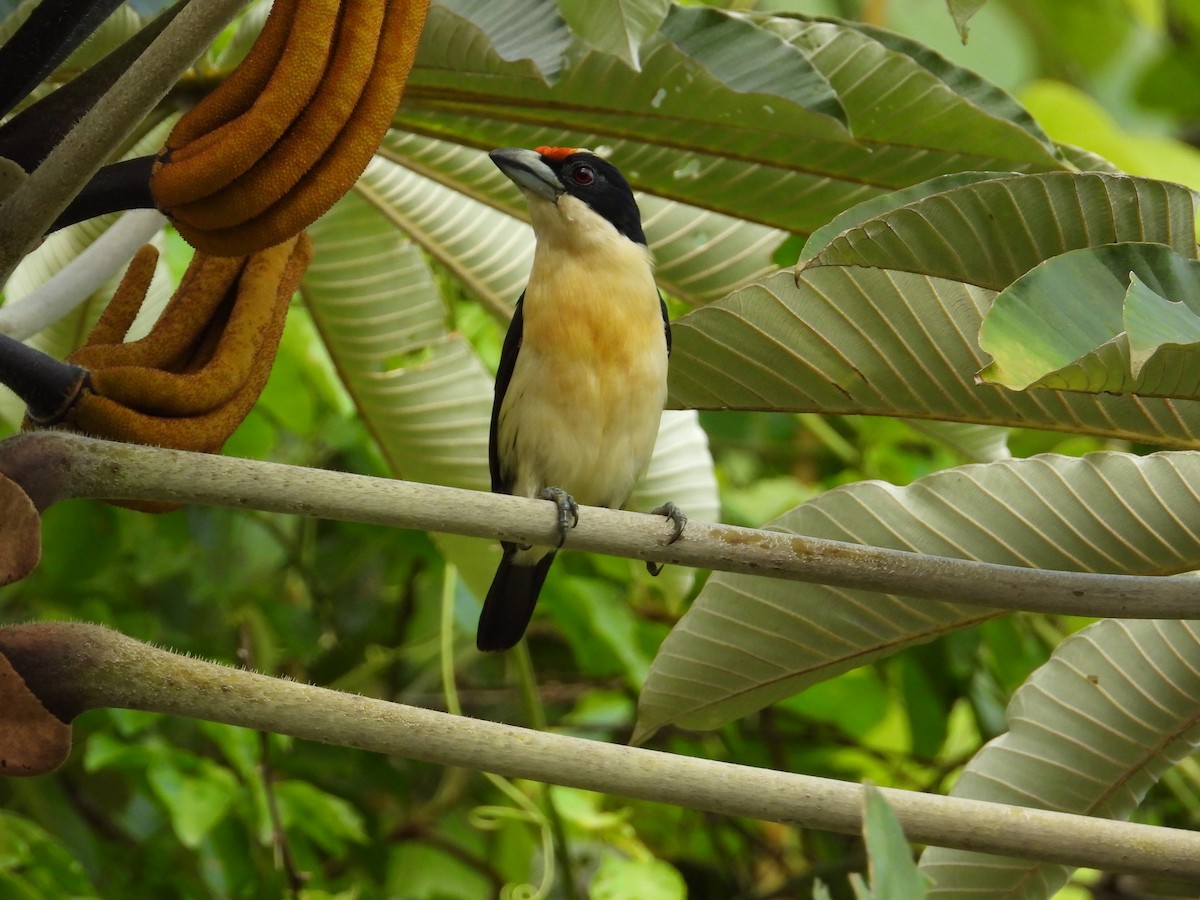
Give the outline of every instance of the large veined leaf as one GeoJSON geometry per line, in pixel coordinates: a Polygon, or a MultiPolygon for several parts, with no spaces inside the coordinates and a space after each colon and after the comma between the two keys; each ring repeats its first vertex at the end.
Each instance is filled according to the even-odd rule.
{"type": "MultiPolygon", "coordinates": [[[[446,308],[422,253],[360,192],[351,192],[309,230],[315,247],[314,259],[302,281],[301,292],[327,349],[360,414],[396,474],[407,479],[485,490],[491,485],[487,469],[487,436],[493,382],[465,339],[448,331],[446,308]]],[[[486,585],[500,556],[492,542],[442,535],[442,548],[459,567],[468,583],[477,589],[486,585]]]]}
{"type": "Polygon", "coordinates": [[[805,265],[858,265],[921,273],[1000,290],[1043,261],[1075,249],[1125,241],[1155,242],[1169,245],[1182,255],[1196,256],[1196,195],[1185,187],[1149,179],[1093,173],[1046,173],[1026,176],[998,177],[956,185],[872,216],[830,239],[805,265]]]}
{"type": "MultiPolygon", "coordinates": [[[[852,27],[882,44],[889,49],[907,56],[927,70],[954,92],[993,115],[1016,124],[1040,142],[1050,143],[1049,137],[1028,111],[1011,94],[969,69],[962,68],[925,44],[901,34],[865,22],[851,21],[840,23],[852,27]]],[[[1059,156],[1063,155],[1062,148],[1055,148],[1059,156]]]]}
{"type": "Polygon", "coordinates": [[[798,264],[806,264],[829,246],[832,241],[866,222],[880,218],[893,211],[922,199],[959,187],[1006,176],[1002,173],[990,172],[963,172],[937,177],[921,183],[887,193],[859,203],[838,214],[825,225],[810,234],[801,251],[798,264]]]}
{"type": "Polygon", "coordinates": [[[636,185],[657,195],[799,233],[809,233],[855,202],[947,173],[973,170],[1038,171],[1067,168],[1052,144],[1031,130],[1027,117],[1006,94],[978,89],[969,98],[956,92],[955,84],[977,85],[980,80],[945,62],[923,64],[847,24],[813,20],[722,16],[712,23],[676,6],[664,26],[683,46],[661,36],[646,41],[641,73],[602,53],[580,51],[549,86],[524,62],[503,63],[483,42],[465,42],[450,28],[431,25],[396,123],[401,127],[482,148],[535,145],[547,129],[555,129],[566,146],[612,146],[613,157],[636,185]],[[746,93],[743,66],[762,36],[767,31],[804,56],[832,87],[849,121],[849,134],[835,119],[796,103],[787,84],[765,81],[746,93]],[[720,46],[701,40],[705,28],[736,20],[738,33],[720,46]],[[906,103],[921,107],[920,115],[894,115],[906,103]],[[476,76],[465,90],[461,75],[476,76]]]}
{"type": "Polygon", "coordinates": [[[1200,263],[1162,244],[1125,243],[1076,251],[1045,262],[999,294],[980,331],[980,344],[995,360],[980,373],[983,380],[1015,388],[1042,387],[1081,391],[1129,392],[1149,396],[1200,398],[1200,263]]]}
{"type": "MultiPolygon", "coordinates": [[[[442,259],[492,304],[510,305],[521,288],[506,278],[492,278],[488,270],[507,264],[504,271],[527,273],[533,245],[532,231],[519,228],[507,218],[497,219],[495,210],[517,218],[527,218],[525,202],[511,182],[479,150],[393,129],[381,147],[378,155],[461,196],[454,200],[443,194],[435,205],[432,198],[438,192],[431,186],[389,214],[399,219],[452,220],[454,227],[447,232],[457,244],[470,247],[475,240],[494,249],[482,267],[480,253],[453,254],[448,242],[431,243],[428,231],[415,235],[430,252],[442,259]],[[497,222],[502,222],[503,239],[493,238],[497,222]],[[470,203],[477,200],[495,209],[482,211],[470,203]],[[437,205],[444,211],[431,217],[430,206],[437,205]]],[[[646,237],[656,262],[656,279],[663,290],[693,306],[711,302],[777,268],[773,256],[788,236],[779,230],[649,195],[639,197],[646,237]]],[[[530,143],[539,145],[557,142],[557,133],[545,132],[530,143]]],[[[367,177],[374,177],[379,170],[378,164],[368,169],[367,177]]]]}
{"type": "Polygon", "coordinates": [[[1001,387],[974,384],[974,376],[987,361],[976,340],[982,320],[995,295],[986,289],[908,273],[850,267],[818,267],[769,277],[718,302],[680,317],[674,324],[675,345],[671,369],[671,405],[687,408],[723,408],[887,415],[1049,429],[1126,438],[1178,447],[1200,446],[1200,405],[1193,401],[1077,394],[1057,391],[1014,392],[1001,387]]]}
{"type": "MultiPolygon", "coordinates": [[[[1134,621],[1104,620],[1070,636],[1015,694],[1008,707],[1009,732],[990,742],[970,761],[952,789],[951,795],[1112,818],[1127,818],[1162,773],[1200,745],[1200,634],[1195,623],[1180,621],[1134,621]]],[[[1069,868],[950,849],[928,848],[922,857],[921,870],[934,881],[930,896],[945,900],[1043,900],[1067,883],[1069,868]]]]}
{"type": "MultiPolygon", "coordinates": [[[[464,194],[380,157],[375,157],[360,179],[358,188],[400,230],[411,237],[449,269],[471,291],[495,310],[509,311],[521,292],[533,258],[533,239],[529,229],[521,226],[511,217],[464,194]]],[[[508,180],[487,161],[499,180],[508,180]]]]}
{"type": "MultiPolygon", "coordinates": [[[[1169,452],[1145,457],[1101,452],[1080,458],[1049,455],[962,467],[929,475],[903,488],[879,482],[860,482],[830,491],[790,511],[767,526],[784,532],[923,553],[1035,568],[1163,576],[1200,568],[1200,496],[1192,486],[1200,482],[1200,454],[1169,452]]],[[[1002,614],[995,609],[717,572],[660,648],[641,696],[636,740],[669,723],[690,728],[712,728],[869,661],[1002,614]]]]}

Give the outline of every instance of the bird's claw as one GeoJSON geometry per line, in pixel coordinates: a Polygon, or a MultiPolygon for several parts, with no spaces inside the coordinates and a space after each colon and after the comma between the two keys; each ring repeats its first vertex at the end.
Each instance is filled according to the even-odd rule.
{"type": "Polygon", "coordinates": [[[540,494],[541,499],[552,501],[556,504],[558,512],[558,528],[559,536],[557,547],[561,548],[569,531],[579,523],[579,506],[572,496],[562,489],[557,487],[546,487],[540,494]]]}
{"type": "MultiPolygon", "coordinates": [[[[663,515],[671,521],[674,527],[673,532],[667,541],[668,545],[677,541],[682,534],[687,522],[687,518],[680,509],[672,502],[667,502],[651,511],[651,514],[663,515]]],[[[658,576],[664,568],[663,564],[647,560],[646,564],[647,570],[651,576],[658,576]]]]}

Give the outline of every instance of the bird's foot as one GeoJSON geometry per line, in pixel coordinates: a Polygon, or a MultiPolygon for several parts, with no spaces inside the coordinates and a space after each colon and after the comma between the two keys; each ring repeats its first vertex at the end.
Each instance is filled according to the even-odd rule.
{"type": "Polygon", "coordinates": [[[562,489],[557,487],[546,487],[539,495],[541,499],[552,501],[556,504],[558,512],[558,526],[559,536],[557,547],[561,548],[569,531],[578,524],[579,518],[578,512],[579,506],[572,496],[562,489]]]}
{"type": "MultiPolygon", "coordinates": [[[[687,518],[673,502],[667,502],[651,511],[651,514],[663,515],[673,523],[673,532],[667,542],[668,545],[677,541],[682,534],[687,522],[687,518]]],[[[664,566],[662,564],[647,560],[646,567],[651,576],[656,576],[660,574],[664,566]]]]}

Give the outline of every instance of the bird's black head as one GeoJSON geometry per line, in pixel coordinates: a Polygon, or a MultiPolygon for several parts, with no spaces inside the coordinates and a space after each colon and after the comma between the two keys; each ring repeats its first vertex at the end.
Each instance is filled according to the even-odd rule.
{"type": "Polygon", "coordinates": [[[639,244],[646,245],[639,212],[631,187],[616,167],[590,151],[580,149],[547,147],[543,146],[532,151],[519,149],[494,150],[490,155],[498,167],[525,191],[550,201],[565,193],[577,198],[614,226],[619,233],[639,244]]]}

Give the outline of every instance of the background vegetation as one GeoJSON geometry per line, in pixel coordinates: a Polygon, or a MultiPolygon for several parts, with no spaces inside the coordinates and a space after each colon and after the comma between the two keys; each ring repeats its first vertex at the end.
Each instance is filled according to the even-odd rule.
{"type": "MultiPolygon", "coordinates": [[[[866,867],[859,840],[559,789],[507,785],[473,774],[205,723],[108,710],[80,719],[73,758],[55,777],[0,782],[0,893],[17,897],[275,897],[302,884],[306,896],[457,898],[493,897],[506,883],[537,883],[552,864],[600,897],[806,897],[818,877],[838,896],[850,896],[848,874],[866,867]],[[570,857],[548,858],[543,843],[547,802],[570,857]]],[[[472,649],[478,587],[496,561],[488,546],[360,525],[194,507],[154,518],[93,502],[54,506],[44,518],[44,559],[32,577],[0,591],[0,620],[67,618],[103,622],[146,641],[308,682],[439,709],[449,704],[439,662],[449,648],[463,713],[623,743],[634,732],[639,697],[658,648],[705,578],[675,569],[653,582],[630,560],[566,553],[553,573],[524,655],[482,657],[472,649]]],[[[564,23],[548,24],[556,4],[531,0],[502,4],[526,33],[514,37],[485,16],[485,5],[460,0],[434,18],[395,129],[358,189],[312,230],[319,254],[294,307],[266,393],[224,451],[232,455],[480,487],[483,445],[446,437],[487,413],[488,369],[498,357],[503,309],[519,292],[529,242],[512,216],[518,209],[475,146],[586,134],[588,120],[481,125],[471,114],[497,101],[468,79],[474,65],[499,66],[514,91],[538,92],[529,65],[560,79],[548,94],[602,90],[554,44],[584,33],[609,55],[611,117],[704,100],[661,96],[653,58],[604,41],[588,4],[560,3],[564,23]],[[374,278],[419,294],[396,321],[397,297],[380,294],[370,312],[347,315],[338,264],[358,252],[374,278]],[[494,58],[451,53],[468,24],[488,34],[494,58]],[[528,65],[520,48],[543,54],[528,65]]],[[[839,15],[904,32],[1012,93],[1053,140],[1085,148],[1127,172],[1199,187],[1200,17],[1189,0],[991,0],[971,22],[971,41],[963,47],[941,0],[879,0],[862,3],[736,3],[737,8],[839,15]]],[[[648,745],[702,757],[943,793],[985,742],[1006,730],[1004,708],[1015,691],[1085,619],[1019,614],[995,618],[825,680],[708,732],[661,729],[648,745]]],[[[689,417],[676,418],[645,497],[668,493],[696,517],[757,526],[837,486],[876,478],[899,486],[961,463],[1003,457],[994,432],[940,430],[896,418],[716,410],[698,415],[709,450],[689,417]]],[[[805,238],[850,202],[783,198],[775,209],[748,187],[695,176],[701,154],[648,149],[651,140],[614,146],[614,161],[659,190],[645,205],[665,245],[656,248],[676,315],[795,262],[805,238]],[[677,224],[688,202],[711,206],[700,226],[677,224]],[[754,206],[753,222],[734,220],[742,202],[754,206]],[[710,273],[710,261],[735,257],[741,262],[710,273]]],[[[1193,828],[1200,824],[1200,766],[1188,759],[1164,775],[1137,811],[1138,820],[1193,828]]],[[[136,153],[156,148],[178,107],[231,64],[262,12],[257,5],[146,126],[136,153]]],[[[5,290],[15,300],[78,253],[107,223],[83,223],[52,239],[22,266],[5,290]]],[[[1135,440],[1018,428],[1005,436],[1011,455],[1150,449],[1135,440]]],[[[65,81],[155,7],[147,2],[124,7],[53,78],[65,81]]],[[[58,355],[78,342],[96,303],[36,339],[58,355]]],[[[168,232],[160,290],[186,265],[189,248],[168,232]]],[[[4,434],[19,427],[19,407],[0,397],[4,434]]],[[[912,162],[903,185],[941,174],[912,162]]],[[[904,130],[881,109],[879,129],[904,130]]],[[[1078,885],[1096,885],[1102,876],[1078,872],[1078,885]]],[[[1061,896],[1085,897],[1089,888],[1072,885],[1061,896]]]]}

